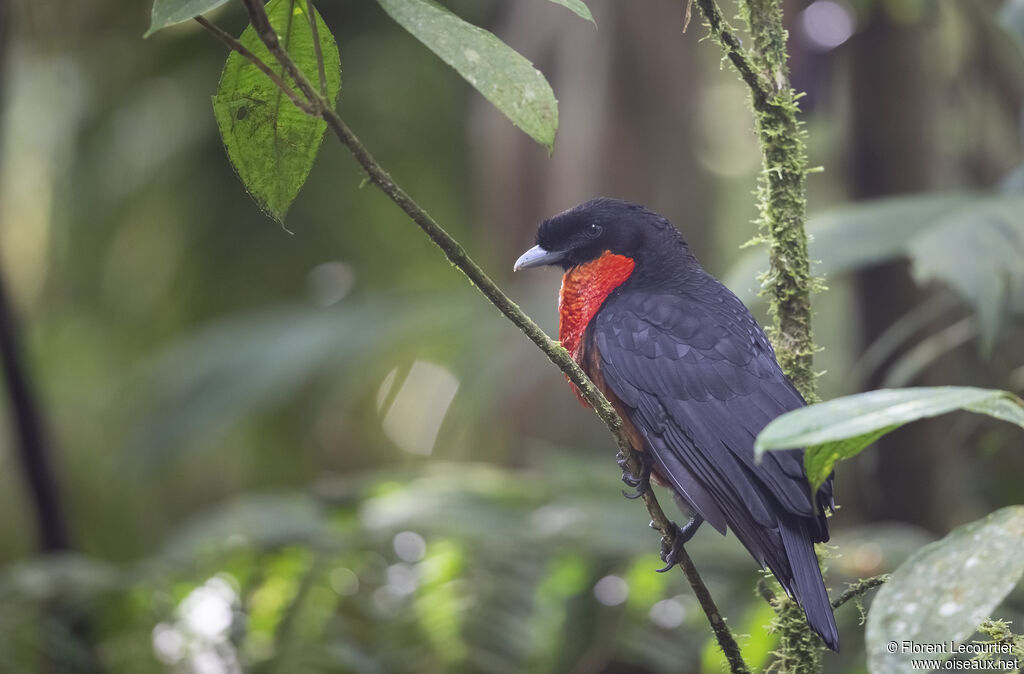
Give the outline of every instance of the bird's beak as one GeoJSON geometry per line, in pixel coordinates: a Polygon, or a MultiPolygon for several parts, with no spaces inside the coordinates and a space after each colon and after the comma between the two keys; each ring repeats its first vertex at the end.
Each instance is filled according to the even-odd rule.
{"type": "Polygon", "coordinates": [[[556,251],[550,252],[538,245],[525,252],[515,263],[513,269],[514,272],[522,269],[555,264],[561,261],[565,256],[565,251],[556,251]]]}

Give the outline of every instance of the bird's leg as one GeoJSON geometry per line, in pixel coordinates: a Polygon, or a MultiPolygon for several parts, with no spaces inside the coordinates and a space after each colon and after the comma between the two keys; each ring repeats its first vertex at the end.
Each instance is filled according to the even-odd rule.
{"type": "Polygon", "coordinates": [[[641,497],[650,487],[650,483],[652,467],[652,460],[647,452],[637,452],[641,459],[642,466],[639,475],[632,473],[628,467],[628,457],[620,452],[617,462],[622,472],[622,481],[628,486],[635,490],[631,493],[627,492],[623,489],[623,495],[629,499],[635,499],[641,497]]]}
{"type": "Polygon", "coordinates": [[[663,538],[661,554],[662,561],[666,562],[666,566],[655,571],[662,573],[667,572],[677,564],[679,554],[685,544],[690,541],[704,520],[699,514],[693,514],[690,519],[683,527],[679,527],[675,522],[671,522],[675,534],[671,545],[666,544],[663,538]]]}

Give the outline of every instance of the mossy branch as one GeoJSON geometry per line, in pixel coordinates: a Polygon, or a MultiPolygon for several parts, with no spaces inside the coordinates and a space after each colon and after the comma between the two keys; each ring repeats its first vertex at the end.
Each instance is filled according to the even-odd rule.
{"type": "Polygon", "coordinates": [[[874,588],[878,587],[887,582],[891,579],[891,574],[882,574],[865,579],[861,579],[854,583],[850,584],[844,592],[837,598],[831,602],[833,609],[837,609],[852,599],[858,598],[874,588]]]}
{"type": "MultiPolygon", "coordinates": [[[[762,152],[762,169],[757,188],[759,240],[768,243],[770,269],[762,276],[763,292],[768,295],[773,324],[769,331],[780,366],[808,403],[817,402],[816,377],[813,367],[814,344],[811,328],[810,294],[815,288],[815,280],[811,277],[806,234],[804,227],[806,209],[805,180],[808,173],[804,134],[798,119],[798,97],[790,85],[787,62],[786,33],[783,25],[781,0],[740,0],[741,16],[746,21],[752,42],[751,49],[744,49],[733,29],[725,20],[715,0],[696,0],[711,33],[750,91],[755,127],[762,152]]],[[[780,645],[773,668],[783,672],[815,673],[821,671],[821,643],[809,628],[799,604],[782,594],[770,602],[776,613],[771,629],[780,634],[780,645]]]]}
{"type": "Polygon", "coordinates": [[[798,96],[790,86],[787,64],[786,37],[780,0],[742,0],[741,15],[747,22],[752,40],[752,49],[743,48],[734,30],[725,20],[715,0],[696,0],[713,38],[721,47],[750,91],[756,129],[762,151],[762,169],[758,189],[760,239],[768,244],[770,269],[762,278],[764,292],[768,294],[773,323],[770,333],[780,365],[808,402],[817,402],[813,356],[816,350],[812,337],[810,295],[816,286],[811,274],[804,226],[806,206],[804,183],[808,172],[803,130],[798,119],[798,96]]]}
{"type": "MultiPolygon", "coordinates": [[[[258,58],[233,38],[204,20],[199,22],[223,43],[255,64],[283,90],[297,107],[308,114],[322,118],[367,174],[370,181],[390,198],[431,240],[445,256],[502,314],[522,331],[572,382],[615,438],[621,458],[625,458],[628,470],[634,474],[642,473],[643,462],[629,442],[618,414],[560,343],[552,339],[500,289],[469,256],[459,242],[448,233],[391,178],[349,128],[322,93],[316,90],[281,45],[260,0],[242,0],[254,30],[305,99],[301,100],[289,86],[258,58]]],[[[680,547],[676,561],[684,573],[706,615],[733,674],[749,673],[735,640],[689,555],[680,547]]],[[[665,514],[651,489],[646,489],[641,496],[651,518],[651,526],[661,534],[663,545],[673,550],[678,530],[665,514]]],[[[307,0],[307,11],[312,16],[312,0],[307,0]]],[[[322,56],[317,52],[318,66],[322,70],[322,56]]]]}
{"type": "MultiPolygon", "coordinates": [[[[1024,657],[1024,635],[1012,633],[1011,622],[1003,620],[990,618],[982,622],[977,631],[990,637],[990,640],[973,640],[972,643],[983,645],[991,645],[996,644],[1001,645],[1008,649],[1008,652],[1004,652],[1005,656],[1004,663],[1014,659],[1017,663],[1024,657]]],[[[975,656],[971,659],[982,660],[994,660],[998,655],[994,652],[990,651],[975,656]]]]}

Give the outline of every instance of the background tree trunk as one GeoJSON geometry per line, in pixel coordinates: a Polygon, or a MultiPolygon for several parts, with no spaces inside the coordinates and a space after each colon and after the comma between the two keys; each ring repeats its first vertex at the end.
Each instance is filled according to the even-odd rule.
{"type": "Polygon", "coordinates": [[[547,75],[558,96],[562,118],[578,120],[560,127],[553,156],[549,157],[482,99],[474,98],[471,116],[475,159],[482,187],[478,212],[487,214],[487,225],[498,249],[515,249],[530,240],[540,220],[595,196],[614,196],[642,203],[666,215],[681,227],[696,250],[709,247],[710,228],[685,225],[705,220],[710,200],[701,196],[707,185],[704,171],[699,171],[693,145],[698,99],[691,94],[700,87],[699,36],[703,30],[696,21],[683,36],[684,6],[676,3],[650,3],[641,13],[629,4],[608,0],[588,3],[602,31],[602,39],[594,41],[590,26],[580,26],[578,18],[567,13],[559,21],[551,21],[549,8],[537,3],[511,3],[496,32],[527,55],[547,75]]]}
{"type": "MultiPolygon", "coordinates": [[[[930,190],[937,186],[939,157],[935,153],[936,109],[940,102],[941,80],[934,58],[936,47],[931,21],[896,22],[877,4],[867,27],[851,40],[850,51],[852,113],[849,164],[852,197],[859,200],[930,190]]],[[[953,451],[935,424],[911,424],[881,439],[875,452],[862,454],[858,464],[861,469],[857,486],[844,493],[844,501],[861,500],[859,509],[870,520],[898,519],[942,531],[948,511],[940,486],[943,456],[953,451]]],[[[865,349],[887,328],[928,296],[910,279],[908,263],[901,261],[874,266],[858,273],[855,281],[859,302],[860,335],[865,349]]],[[[880,388],[890,360],[872,374],[865,388],[880,388]]],[[[948,383],[932,366],[917,385],[948,383]]]]}

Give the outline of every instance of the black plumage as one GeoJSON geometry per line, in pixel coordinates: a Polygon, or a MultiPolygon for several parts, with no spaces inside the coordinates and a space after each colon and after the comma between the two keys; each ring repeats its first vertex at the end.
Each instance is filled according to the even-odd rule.
{"type": "Polygon", "coordinates": [[[595,380],[603,380],[603,387],[644,440],[658,477],[670,484],[695,514],[723,534],[730,528],[758,563],[770,569],[789,594],[802,605],[810,625],[831,649],[838,650],[838,633],[812,544],[829,540],[825,509],[833,507],[831,478],[812,496],[803,466],[802,450],[768,452],[761,463],[754,463],[753,439],[772,418],[806,404],[780,368],[765,333],[738,298],[700,266],[677,230],[664,218],[635,204],[598,198],[544,222],[538,233],[538,247],[522,257],[517,267],[557,263],[569,272],[609,252],[632,259],[636,267],[626,280],[610,292],[587,325],[578,358],[595,380]]]}

